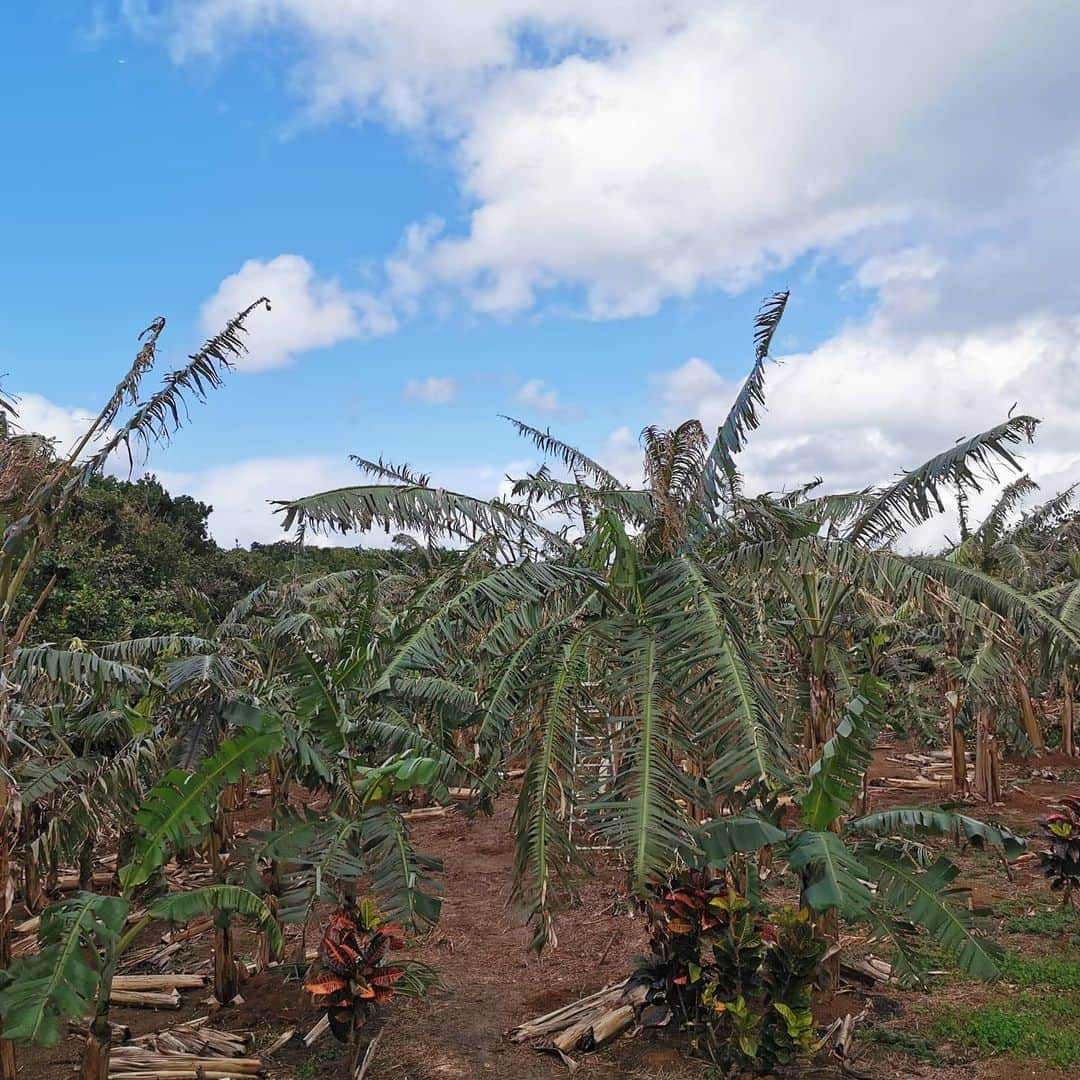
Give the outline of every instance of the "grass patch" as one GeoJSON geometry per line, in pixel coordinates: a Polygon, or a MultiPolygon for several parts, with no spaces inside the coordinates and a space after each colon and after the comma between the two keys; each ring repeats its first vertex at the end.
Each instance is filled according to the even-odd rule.
{"type": "Polygon", "coordinates": [[[1075,912],[1063,907],[1046,911],[1036,911],[1031,914],[1020,915],[1007,918],[1003,921],[1003,929],[1014,933],[1019,932],[1050,937],[1074,936],[1080,932],[1080,923],[1075,912]]]}
{"type": "Polygon", "coordinates": [[[1010,952],[1003,957],[999,964],[1005,981],[1023,987],[1046,987],[1064,990],[1080,990],[1080,961],[1054,954],[1039,956],[1024,956],[1010,952]]]}
{"type": "Polygon", "coordinates": [[[338,1059],[341,1053],[340,1049],[335,1047],[313,1051],[300,1065],[297,1070],[298,1080],[311,1080],[319,1074],[323,1066],[338,1059]]]}
{"type": "MultiPolygon", "coordinates": [[[[1003,981],[1018,989],[994,989],[984,1003],[965,1006],[944,1006],[930,1017],[930,1045],[947,1041],[977,1056],[1003,1054],[1045,1061],[1060,1069],[1075,1069],[1080,1063],[1080,955],[1068,947],[1043,955],[1026,955],[1010,950],[999,960],[1003,981]]],[[[1045,917],[1040,925],[1056,928],[1051,932],[1061,934],[1058,912],[1040,911],[1029,916],[1032,906],[1024,897],[998,904],[995,913],[1008,919],[1034,920],[1038,914],[1045,917]]],[[[1021,930],[1031,932],[1026,924],[1021,930]]]]}
{"type": "Polygon", "coordinates": [[[953,1042],[982,1054],[1008,1054],[1045,1060],[1062,1069],[1080,1064],[1080,1028],[1074,1022],[1080,1012],[1080,993],[1050,994],[1025,991],[981,1006],[966,1008],[947,1007],[932,1022],[933,1032],[939,1040],[953,1042]]]}
{"type": "Polygon", "coordinates": [[[1002,919],[1002,929],[1011,933],[1024,933],[1055,938],[1070,935],[1080,935],[1080,919],[1077,912],[1059,904],[1048,908],[1044,902],[1037,902],[1032,899],[1020,897],[1000,902],[993,908],[993,914],[1002,919]]]}

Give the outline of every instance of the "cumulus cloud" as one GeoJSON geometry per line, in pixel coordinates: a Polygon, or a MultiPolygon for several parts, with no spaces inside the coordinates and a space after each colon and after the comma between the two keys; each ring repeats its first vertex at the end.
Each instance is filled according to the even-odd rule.
{"type": "MultiPolygon", "coordinates": [[[[820,475],[831,490],[853,489],[887,480],[957,441],[1005,420],[1012,409],[1043,419],[1034,447],[1022,447],[1023,464],[1048,495],[1080,477],[1080,318],[1036,316],[978,331],[897,336],[887,310],[862,325],[842,331],[811,352],[789,356],[769,368],[766,389],[768,409],[740,461],[753,491],[787,489],[820,475]]],[[[722,422],[739,385],[697,358],[656,378],[664,421],[675,424],[688,416],[699,416],[711,432],[722,422]]],[[[941,535],[941,525],[924,529],[918,536],[927,543],[941,535]]]]}
{"type": "Polygon", "coordinates": [[[449,377],[430,376],[426,378],[411,378],[406,381],[404,393],[407,398],[431,404],[446,404],[453,401],[457,394],[457,384],[455,380],[449,377]]]}
{"type": "MultiPolygon", "coordinates": [[[[294,457],[258,457],[220,465],[198,472],[177,472],[156,470],[156,475],[171,492],[189,494],[213,507],[209,522],[211,535],[222,546],[247,545],[254,541],[267,543],[292,537],[282,530],[281,516],[272,512],[270,501],[294,498],[359,482],[357,471],[348,461],[314,455],[294,457]]],[[[318,542],[354,545],[360,541],[356,535],[332,537],[318,542]]]]}
{"type": "MultiPolygon", "coordinates": [[[[999,292],[1019,264],[1036,272],[1018,291],[1035,296],[1064,263],[1061,215],[1075,225],[1080,115],[1060,105],[1080,91],[1072,44],[1080,31],[1080,7],[1020,5],[1004,0],[852,5],[836,0],[793,8],[776,0],[671,0],[663,5],[643,0],[498,0],[461,6],[388,4],[374,0],[193,0],[156,7],[130,2],[129,13],[149,34],[168,41],[177,60],[194,62],[269,32],[289,32],[300,47],[293,78],[312,116],[352,114],[450,138],[470,212],[465,228],[436,237],[426,226],[407,239],[392,271],[410,290],[447,281],[463,289],[479,311],[511,311],[529,307],[549,287],[577,286],[594,317],[649,313],[666,299],[713,287],[737,291],[808,252],[827,250],[858,261],[943,236],[949,259],[967,260],[977,278],[990,262],[1001,265],[999,292]],[[1051,261],[1030,254],[1033,238],[1054,249],[1051,261]]],[[[981,294],[975,280],[957,307],[981,294]]]]}
{"type": "Polygon", "coordinates": [[[702,5],[700,0],[671,0],[661,5],[649,0],[595,0],[585,5],[568,0],[490,0],[468,4],[401,4],[379,0],[178,0],[162,4],[145,0],[124,0],[128,22],[142,34],[166,41],[178,62],[194,62],[218,55],[239,41],[276,32],[293,32],[305,47],[292,75],[309,111],[316,117],[336,114],[344,109],[375,116],[401,127],[417,127],[437,118],[448,125],[503,73],[522,63],[549,63],[584,42],[624,41],[661,29],[702,5]]]}
{"type": "Polygon", "coordinates": [[[598,453],[596,460],[623,482],[636,487],[643,483],[643,453],[637,436],[626,426],[620,426],[609,433],[598,453]]]}
{"type": "Polygon", "coordinates": [[[12,425],[25,433],[43,435],[54,440],[58,451],[63,452],[71,450],[76,442],[86,431],[96,415],[80,408],[58,405],[36,393],[15,393],[17,416],[12,425]]]}
{"type": "Polygon", "coordinates": [[[235,273],[225,278],[201,310],[201,326],[206,334],[216,333],[233,315],[262,295],[271,299],[272,311],[255,313],[248,322],[248,353],[237,362],[239,369],[252,372],[289,366],[300,352],[333,346],[343,341],[388,333],[396,328],[396,320],[387,305],[370,294],[344,291],[336,282],[318,277],[313,266],[300,255],[284,254],[267,261],[250,259],[235,273]]]}
{"type": "Polygon", "coordinates": [[[653,313],[666,298],[688,296],[706,286],[738,292],[770,270],[786,267],[804,253],[861,243],[884,246],[946,226],[961,241],[1004,249],[1064,172],[1072,173],[1080,126],[1054,102],[1063,85],[1080,86],[1058,16],[1040,19],[1009,4],[981,3],[935,8],[956,31],[928,32],[929,5],[845,5],[813,5],[793,17],[788,5],[705,5],[678,24],[596,57],[570,56],[553,68],[518,70],[501,79],[471,110],[460,156],[464,188],[475,204],[466,233],[432,249],[431,274],[467,283],[478,307],[512,311],[533,305],[539,291],[555,284],[581,286],[589,313],[605,317],[653,313]]]}
{"type": "MultiPolygon", "coordinates": [[[[510,313],[578,294],[585,313],[599,319],[649,314],[667,301],[718,288],[737,293],[804,257],[823,255],[850,269],[853,286],[873,293],[871,315],[769,372],[770,410],[745,459],[750,480],[763,489],[795,484],[819,472],[838,487],[873,482],[1003,418],[1013,404],[1046,420],[1027,463],[1048,489],[1080,476],[1080,350],[1073,262],[1080,221],[1080,112],[1061,106],[1080,92],[1074,44],[1080,34],[1080,6],[989,0],[854,5],[835,0],[795,8],[778,0],[589,0],[495,0],[465,5],[393,4],[371,0],[197,0],[151,5],[129,0],[128,12],[181,62],[203,61],[268,33],[286,33],[296,46],[293,79],[309,116],[372,119],[449,144],[467,213],[458,221],[425,220],[408,229],[386,268],[388,294],[399,311],[415,310],[428,290],[459,290],[478,312],[510,313]]],[[[699,357],[657,380],[662,413],[673,422],[694,414],[717,423],[737,384],[699,357]]],[[[556,391],[533,379],[519,389],[519,403],[549,416],[563,408],[556,391]]],[[[619,429],[601,451],[631,471],[631,433],[619,429]]]]}
{"type": "Polygon", "coordinates": [[[555,389],[548,387],[544,380],[538,379],[526,380],[517,390],[514,397],[517,403],[529,410],[551,417],[565,416],[569,410],[561,403],[559,392],[555,389]]]}

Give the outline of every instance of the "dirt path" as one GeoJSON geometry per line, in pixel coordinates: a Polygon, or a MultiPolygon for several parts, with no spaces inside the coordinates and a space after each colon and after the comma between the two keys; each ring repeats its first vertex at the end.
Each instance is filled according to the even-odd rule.
{"type": "MultiPolygon", "coordinates": [[[[513,866],[512,796],[499,799],[494,816],[469,820],[459,815],[414,822],[412,836],[416,849],[441,856],[446,869],[442,920],[408,954],[438,970],[446,986],[425,1001],[396,1000],[372,1024],[384,1029],[368,1080],[462,1080],[483,1076],[509,1080],[564,1080],[568,1071],[559,1059],[507,1041],[505,1033],[523,1021],[572,1001],[628,974],[646,945],[643,919],[629,913],[618,888],[622,874],[602,857],[594,858],[594,874],[579,884],[580,902],[563,913],[558,924],[558,947],[539,958],[528,951],[529,931],[506,904],[513,866]]],[[[268,972],[247,980],[242,989],[245,1005],[215,1012],[213,1026],[252,1032],[255,1053],[290,1027],[306,1033],[321,1016],[297,981],[283,982],[279,973],[268,972]]],[[[587,1056],[587,1076],[599,1078],[634,1076],[684,1080],[703,1076],[703,1070],[652,1036],[622,1041],[606,1053],[587,1056]]],[[[345,1077],[350,1051],[327,1036],[310,1049],[291,1044],[266,1064],[273,1080],[327,1080],[345,1077]]],[[[81,1054],[81,1037],[73,1034],[54,1050],[20,1049],[20,1080],[51,1080],[72,1075],[81,1054]]],[[[204,992],[186,992],[181,1010],[166,1012],[113,1008],[113,1022],[129,1025],[135,1035],[170,1027],[207,1013],[204,992]]],[[[177,970],[196,970],[208,960],[209,938],[204,936],[178,959],[177,970]]],[[[265,799],[252,798],[241,816],[246,827],[260,827],[268,811],[265,799]]],[[[241,956],[253,954],[254,941],[242,930],[236,943],[241,956]]],[[[314,945],[319,933],[313,929],[307,940],[314,945]]]]}
{"type": "MultiPolygon", "coordinates": [[[[505,903],[514,860],[510,827],[512,800],[504,797],[491,818],[433,820],[418,823],[413,836],[417,848],[442,856],[447,867],[443,917],[427,944],[414,955],[440,970],[448,988],[431,1002],[396,1005],[379,1046],[378,1059],[369,1075],[375,1080],[455,1080],[482,1076],[565,1080],[567,1069],[558,1059],[506,1041],[505,1033],[522,1021],[563,1005],[627,974],[646,947],[643,919],[627,915],[618,891],[619,872],[596,859],[595,874],[581,885],[581,903],[564,913],[558,924],[558,947],[538,958],[528,952],[529,933],[505,903]]],[[[593,1055],[587,1069],[591,1077],[641,1076],[700,1077],[701,1069],[684,1063],[669,1049],[649,1038],[621,1044],[608,1055],[593,1055]]]]}

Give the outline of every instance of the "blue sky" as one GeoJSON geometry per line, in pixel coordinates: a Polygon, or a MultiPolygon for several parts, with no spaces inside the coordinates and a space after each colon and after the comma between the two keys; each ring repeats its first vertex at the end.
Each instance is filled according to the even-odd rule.
{"type": "Polygon", "coordinates": [[[638,429],[695,415],[717,424],[748,360],[751,316],[764,293],[790,286],[794,296],[778,342],[771,412],[747,468],[758,487],[783,487],[820,472],[837,485],[871,482],[1001,418],[1014,400],[1047,421],[1030,468],[1050,488],[1080,477],[1080,334],[1070,260],[1076,238],[1080,127],[1066,104],[1079,81],[1068,46],[1079,18],[1070,5],[1040,4],[1022,20],[1011,3],[956,4],[957,53],[942,49],[948,26],[874,6],[847,27],[824,9],[790,19],[781,4],[485,1],[468,7],[355,0],[200,0],[78,5],[53,1],[22,8],[3,40],[5,194],[0,213],[7,258],[0,262],[0,366],[7,388],[23,395],[26,423],[68,438],[134,354],[136,333],[159,313],[170,319],[162,357],[178,360],[225,315],[266,289],[275,311],[253,328],[251,360],[151,464],[169,483],[214,503],[213,532],[223,544],[277,535],[264,501],[349,482],[348,453],[410,461],[445,484],[493,494],[505,470],[531,465],[529,450],[496,416],[505,412],[556,430],[631,477],[638,429]]]}

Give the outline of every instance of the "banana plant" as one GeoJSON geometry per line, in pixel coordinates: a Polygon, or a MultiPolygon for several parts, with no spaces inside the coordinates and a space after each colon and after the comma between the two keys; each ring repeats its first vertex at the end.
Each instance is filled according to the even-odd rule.
{"type": "Polygon", "coordinates": [[[407,753],[394,756],[377,766],[352,766],[348,791],[339,793],[325,811],[317,813],[309,808],[288,811],[277,818],[272,829],[255,834],[254,865],[277,865],[286,869],[273,879],[279,893],[278,916],[282,922],[307,924],[316,901],[349,905],[355,902],[358,883],[366,878],[385,916],[412,929],[423,929],[437,922],[441,907],[438,876],[442,870],[441,859],[415,851],[410,841],[406,824],[395,798],[401,794],[439,786],[442,764],[437,760],[407,753]]]}
{"type": "Polygon", "coordinates": [[[960,871],[945,854],[934,854],[920,839],[930,836],[951,838],[958,842],[997,849],[1006,858],[1015,858],[1026,851],[1025,843],[1004,826],[987,824],[950,808],[895,808],[872,814],[852,815],[883,715],[884,683],[865,676],[810,771],[805,786],[794,795],[800,818],[796,826],[782,827],[776,814],[760,814],[750,807],[740,817],[720,817],[706,825],[705,851],[713,863],[725,865],[738,856],[756,858],[768,846],[800,880],[803,903],[820,917],[868,924],[872,939],[890,944],[895,952],[894,969],[899,979],[921,980],[925,967],[910,930],[917,927],[967,974],[987,980],[999,977],[998,948],[977,933],[974,916],[963,903],[966,893],[955,883],[960,871]]]}
{"type": "MultiPolygon", "coordinates": [[[[55,574],[35,597],[27,595],[27,582],[32,571],[52,545],[71,508],[75,494],[103,470],[114,455],[126,456],[132,464],[136,453],[168,440],[185,422],[190,399],[201,400],[220,385],[233,360],[244,353],[245,321],[257,307],[270,304],[262,297],[232,318],[221,332],[208,339],[183,366],[165,376],[159,389],[141,399],[142,382],[155,364],[157,345],[166,320],[158,317],[140,336],[141,346],[135,360],[69,453],[58,455],[51,443],[39,436],[16,434],[12,429],[18,415],[13,403],[0,394],[0,454],[11,480],[0,495],[0,525],[4,529],[0,546],[0,969],[9,966],[14,857],[20,839],[21,797],[12,770],[12,704],[19,685],[12,677],[17,655],[27,640],[36,615],[56,584],[55,574]]],[[[0,1080],[16,1080],[16,1061],[12,1042],[0,1038],[0,1080]]]]}
{"type": "Polygon", "coordinates": [[[406,467],[356,459],[378,481],[279,502],[285,528],[330,531],[378,526],[487,543],[495,555],[437,607],[416,612],[408,634],[395,645],[379,685],[389,691],[409,679],[463,682],[478,693],[472,723],[485,793],[491,794],[507,761],[524,759],[526,770],[516,815],[515,899],[534,921],[537,948],[551,938],[556,898],[568,891],[575,850],[569,824],[585,815],[627,862],[636,892],[699,842],[696,824],[722,806],[739,808],[748,783],[777,787],[799,770],[794,758],[802,730],[806,765],[829,744],[855,680],[850,626],[870,601],[919,607],[942,603],[966,626],[984,627],[1003,619],[1020,634],[1046,634],[1058,649],[1080,646],[1080,635],[1040,604],[990,574],[943,558],[901,555],[888,547],[901,533],[944,509],[943,491],[980,491],[1004,469],[1019,469],[1016,448],[1033,438],[1037,420],[1017,415],[936,455],[894,480],[856,492],[821,494],[818,481],[785,493],[746,497],[736,459],[761,421],[770,351],[789,296],[781,292],[767,299],[755,321],[752,369],[712,441],[697,420],[643,432],[642,484],[632,487],[579,449],[517,420],[512,423],[566,478],[545,465],[517,482],[509,496],[487,502],[445,491],[406,467]],[[603,790],[590,790],[574,773],[586,744],[614,737],[613,774],[603,790]]]}
{"type": "Polygon", "coordinates": [[[252,919],[277,953],[281,946],[280,934],[271,910],[259,896],[242,886],[218,883],[190,891],[156,896],[138,916],[131,913],[137,892],[178,849],[205,834],[216,813],[215,804],[225,786],[235,780],[242,770],[255,768],[281,745],[279,730],[244,730],[225,742],[195,770],[172,769],[152,788],[136,816],[139,832],[131,860],[120,871],[121,894],[113,897],[84,892],[46,908],[41,918],[39,954],[16,961],[0,978],[0,1018],[4,1038],[52,1046],[60,1040],[66,1022],[93,1013],[83,1057],[82,1080],[107,1080],[110,1048],[109,1003],[113,975],[120,959],[142,931],[155,921],[179,923],[211,913],[225,947],[224,963],[215,962],[215,992],[223,1002],[235,997],[236,971],[231,956],[230,921],[233,915],[252,919]]]}

